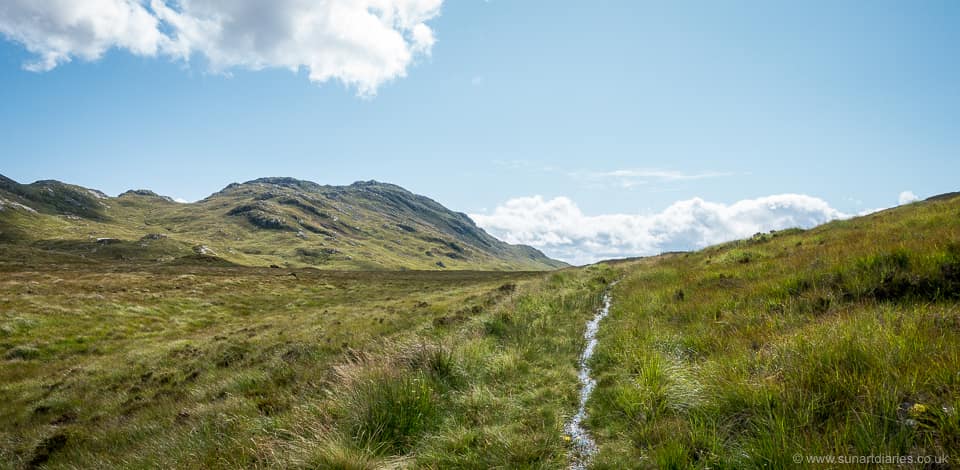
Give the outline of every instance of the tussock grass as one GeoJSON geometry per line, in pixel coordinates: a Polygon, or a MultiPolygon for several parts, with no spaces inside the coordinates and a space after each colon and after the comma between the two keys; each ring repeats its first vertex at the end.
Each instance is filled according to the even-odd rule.
{"type": "Polygon", "coordinates": [[[607,267],[555,274],[541,282],[497,289],[497,303],[488,303],[483,313],[458,324],[458,328],[438,327],[432,333],[438,342],[414,341],[384,343],[378,353],[357,353],[353,358],[335,367],[337,374],[331,431],[354,452],[363,452],[389,460],[406,457],[405,465],[430,468],[554,468],[566,465],[568,448],[563,437],[563,425],[576,408],[577,399],[576,360],[582,347],[582,327],[598,305],[603,288],[613,274],[607,267]]]}
{"type": "Polygon", "coordinates": [[[36,458],[51,468],[361,468],[448,467],[553,468],[565,465],[568,449],[561,429],[577,405],[576,360],[583,346],[582,333],[614,271],[602,266],[548,275],[527,273],[323,272],[297,269],[295,277],[269,269],[208,267],[170,268],[118,266],[115,270],[75,266],[59,271],[10,269],[0,281],[0,456],[1,467],[26,468],[36,458]]]}
{"type": "MultiPolygon", "coordinates": [[[[0,468],[23,468],[40,455],[48,467],[100,468],[123,467],[231,468],[327,467],[319,462],[356,462],[373,467],[400,461],[390,452],[356,442],[351,431],[365,407],[346,407],[346,377],[336,365],[351,366],[363,355],[391,358],[372,361],[390,374],[367,376],[368,387],[354,389],[355,403],[377,403],[380,380],[393,379],[401,399],[406,385],[421,376],[431,405],[443,406],[443,397],[465,382],[462,355],[445,346],[444,337],[459,333],[464,323],[434,327],[435,320],[462,310],[465,323],[505,297],[502,286],[529,283],[538,276],[529,274],[458,272],[347,273],[298,270],[295,277],[269,269],[198,267],[185,269],[118,266],[116,270],[71,266],[55,271],[4,271],[0,281],[0,468]]],[[[440,423],[436,410],[424,422],[383,440],[398,449],[407,449],[440,423]]]]}
{"type": "Polygon", "coordinates": [[[600,333],[600,345],[594,358],[599,384],[589,408],[601,449],[594,466],[598,468],[794,468],[793,455],[925,455],[957,457],[959,439],[957,409],[960,386],[955,364],[960,363],[960,284],[957,280],[960,199],[910,205],[866,217],[828,224],[809,231],[776,232],[691,253],[641,260],[622,266],[628,273],[615,291],[612,313],[600,333]]]}
{"type": "Polygon", "coordinates": [[[362,446],[369,448],[376,453],[398,454],[410,449],[418,438],[435,426],[438,412],[433,388],[425,374],[391,374],[381,371],[381,373],[352,383],[347,394],[341,398],[345,425],[354,439],[362,446]]]}

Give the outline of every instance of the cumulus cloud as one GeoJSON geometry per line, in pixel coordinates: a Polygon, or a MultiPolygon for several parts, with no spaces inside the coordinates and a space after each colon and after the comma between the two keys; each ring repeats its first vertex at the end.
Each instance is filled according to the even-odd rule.
{"type": "Polygon", "coordinates": [[[911,191],[907,190],[900,193],[898,199],[899,205],[909,204],[918,200],[920,198],[911,191]]]}
{"type": "Polygon", "coordinates": [[[0,34],[21,44],[38,58],[24,65],[28,70],[45,71],[78,57],[84,60],[96,60],[113,47],[141,56],[163,55],[186,61],[201,55],[215,72],[237,67],[255,70],[274,67],[306,71],[310,80],[317,82],[336,80],[355,88],[360,95],[371,96],[385,82],[405,76],[407,68],[418,58],[429,55],[435,42],[434,31],[425,23],[439,15],[442,0],[224,0],[6,0],[0,4],[0,34]]]}
{"type": "Polygon", "coordinates": [[[750,236],[758,232],[796,227],[810,227],[847,216],[820,199],[806,195],[782,194],[740,201],[730,205],[710,202],[697,198],[676,202],[659,213],[649,215],[633,214],[613,214],[590,216],[583,213],[573,201],[565,197],[546,199],[540,196],[514,198],[499,206],[490,214],[470,214],[476,223],[496,236],[511,243],[527,244],[539,248],[549,255],[576,264],[584,264],[604,259],[655,254],[666,251],[695,249],[722,242],[750,236]]]}
{"type": "Polygon", "coordinates": [[[156,55],[165,39],[159,28],[159,20],[140,3],[126,0],[86,0],[81,2],[72,0],[4,0],[0,5],[0,33],[13,40],[20,43],[38,57],[24,66],[30,71],[47,71],[77,56],[85,60],[97,60],[110,48],[122,48],[139,55],[156,55]]]}

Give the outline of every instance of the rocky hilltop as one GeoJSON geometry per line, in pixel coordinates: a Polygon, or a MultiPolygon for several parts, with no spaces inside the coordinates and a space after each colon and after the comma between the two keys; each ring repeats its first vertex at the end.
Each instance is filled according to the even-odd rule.
{"type": "Polygon", "coordinates": [[[396,185],[374,181],[357,182],[347,186],[332,186],[291,178],[262,178],[242,183],[234,183],[196,203],[179,203],[147,189],[129,190],[114,198],[94,189],[48,180],[24,185],[0,175],[0,243],[8,259],[90,262],[120,261],[158,263],[209,262],[257,266],[312,267],[327,269],[443,269],[542,270],[567,266],[528,246],[508,244],[489,235],[463,213],[451,211],[437,202],[396,185]]]}

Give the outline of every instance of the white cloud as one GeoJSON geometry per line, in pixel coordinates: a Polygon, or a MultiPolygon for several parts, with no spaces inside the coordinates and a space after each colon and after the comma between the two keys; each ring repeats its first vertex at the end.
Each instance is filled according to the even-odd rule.
{"type": "Polygon", "coordinates": [[[695,180],[727,176],[733,175],[733,173],[727,172],[684,173],[679,171],[669,170],[647,169],[621,169],[612,171],[591,173],[593,176],[600,177],[627,178],[639,178],[654,179],[666,181],[676,181],[695,180]]]}
{"type": "Polygon", "coordinates": [[[907,190],[900,193],[898,199],[898,204],[901,205],[908,204],[919,200],[919,197],[911,191],[907,190]]]}
{"type": "Polygon", "coordinates": [[[547,200],[540,196],[514,198],[497,207],[492,214],[471,214],[476,223],[496,236],[509,242],[527,244],[541,249],[548,255],[576,264],[584,264],[604,259],[655,254],[666,251],[695,249],[722,242],[750,236],[758,232],[795,227],[809,227],[847,216],[819,198],[796,194],[784,194],[740,201],[730,205],[709,202],[698,198],[676,202],[659,213],[649,215],[631,214],[585,215],[572,200],[562,197],[547,200]]]}
{"type": "Polygon", "coordinates": [[[305,70],[313,82],[336,80],[355,88],[360,95],[371,96],[385,82],[405,76],[407,68],[419,57],[428,56],[435,42],[433,30],[425,23],[438,16],[444,0],[194,0],[4,0],[0,5],[0,34],[23,45],[38,58],[24,66],[29,70],[41,71],[49,70],[76,57],[90,61],[99,59],[108,49],[119,48],[141,56],[164,55],[187,61],[196,56],[204,57],[213,71],[224,71],[236,67],[257,70],[265,68],[286,68],[294,71],[305,70]]]}
{"type": "Polygon", "coordinates": [[[32,71],[47,71],[62,63],[70,61],[72,57],[79,57],[85,60],[98,60],[107,50],[114,47],[126,49],[135,54],[151,56],[156,54],[166,37],[159,31],[159,20],[140,3],[128,0],[4,0],[0,6],[0,33],[21,44],[37,56],[36,60],[25,64],[25,68],[32,71]]]}
{"type": "Polygon", "coordinates": [[[585,182],[592,187],[606,187],[611,186],[626,189],[654,184],[664,184],[732,176],[736,174],[731,172],[713,172],[687,173],[675,170],[653,169],[642,169],[630,168],[607,171],[574,171],[566,173],[569,177],[585,182]]]}
{"type": "Polygon", "coordinates": [[[177,197],[172,199],[174,200],[173,201],[178,203],[185,204],[191,202],[187,200],[182,198],[177,197]]]}

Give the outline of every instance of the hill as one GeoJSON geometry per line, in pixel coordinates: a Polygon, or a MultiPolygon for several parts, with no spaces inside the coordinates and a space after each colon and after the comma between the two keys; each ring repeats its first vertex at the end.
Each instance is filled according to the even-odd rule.
{"type": "Polygon", "coordinates": [[[370,181],[344,186],[327,186],[291,178],[263,178],[229,186],[197,203],[181,204],[148,190],[130,190],[114,198],[98,191],[50,180],[23,185],[0,175],[0,242],[7,261],[60,263],[65,262],[212,263],[256,266],[315,267],[325,269],[456,269],[541,270],[567,266],[530,247],[504,243],[483,231],[465,214],[453,212],[434,201],[391,184],[370,181]]]}
{"type": "Polygon", "coordinates": [[[847,462],[869,467],[952,468],[960,446],[960,319],[960,193],[952,193],[853,219],[833,222],[808,230],[789,230],[768,233],[690,253],[679,253],[618,264],[623,279],[613,290],[613,306],[600,331],[594,364],[598,385],[589,405],[589,423],[601,447],[594,461],[596,468],[793,468],[818,463],[830,468],[849,456],[887,456],[899,460],[847,462]]]}

